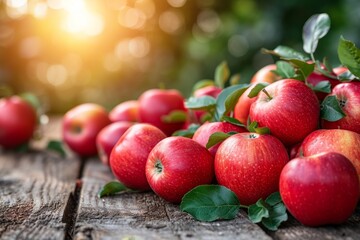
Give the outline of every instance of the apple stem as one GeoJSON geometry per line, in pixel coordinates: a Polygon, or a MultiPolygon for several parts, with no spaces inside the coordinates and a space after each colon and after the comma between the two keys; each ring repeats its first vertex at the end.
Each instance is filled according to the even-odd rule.
{"type": "Polygon", "coordinates": [[[163,166],[160,160],[158,159],[155,163],[154,165],[156,173],[161,173],[163,170],[163,166]]]}
{"type": "Polygon", "coordinates": [[[261,90],[266,94],[270,101],[271,100],[273,99],[270,95],[266,90],[265,87],[264,89],[261,90]]]}

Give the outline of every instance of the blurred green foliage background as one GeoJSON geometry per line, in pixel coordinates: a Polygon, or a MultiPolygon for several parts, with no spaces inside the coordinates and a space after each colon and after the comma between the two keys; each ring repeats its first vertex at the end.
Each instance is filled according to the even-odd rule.
{"type": "Polygon", "coordinates": [[[264,65],[275,62],[272,56],[260,53],[262,48],[274,49],[277,45],[287,45],[302,52],[302,28],[306,20],[312,15],[318,13],[328,13],[331,19],[331,29],[325,38],[321,39],[315,55],[317,59],[328,58],[332,64],[338,65],[337,46],[340,35],[360,46],[360,0],[294,0],[290,1],[270,0],[228,0],[224,1],[206,0],[25,0],[0,0],[0,85],[10,86],[15,93],[32,92],[39,96],[48,113],[63,113],[78,104],[85,102],[96,102],[110,109],[124,100],[135,99],[146,89],[162,86],[179,89],[187,98],[191,93],[192,85],[202,79],[213,79],[215,67],[222,61],[226,59],[233,74],[240,73],[242,82],[248,82],[252,74],[264,65]]]}

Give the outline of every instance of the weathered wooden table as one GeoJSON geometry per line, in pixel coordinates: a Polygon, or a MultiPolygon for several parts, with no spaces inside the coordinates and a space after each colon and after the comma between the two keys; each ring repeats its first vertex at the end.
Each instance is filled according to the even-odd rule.
{"type": "Polygon", "coordinates": [[[45,134],[43,139],[32,144],[32,151],[25,153],[1,152],[0,159],[0,239],[360,239],[360,211],[359,207],[351,218],[344,225],[314,228],[304,227],[292,218],[281,226],[279,230],[275,232],[267,231],[247,219],[245,212],[240,212],[235,220],[208,223],[195,221],[189,214],[180,211],[178,206],[165,202],[151,192],[145,193],[125,193],[100,199],[97,195],[101,187],[106,183],[114,179],[111,171],[96,158],[81,159],[70,153],[64,158],[55,153],[45,149],[46,142],[50,139],[60,139],[60,118],[51,118],[50,123],[44,129],[45,134]]]}

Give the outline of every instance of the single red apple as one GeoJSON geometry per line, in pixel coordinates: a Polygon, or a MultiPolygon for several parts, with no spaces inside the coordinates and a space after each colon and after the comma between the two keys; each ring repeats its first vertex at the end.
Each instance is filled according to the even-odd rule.
{"type": "Polygon", "coordinates": [[[344,155],[333,152],[323,152],[323,153],[291,160],[283,169],[281,173],[279,187],[281,197],[286,207],[293,216],[303,224],[309,226],[318,226],[328,224],[339,224],[345,222],[351,215],[354,211],[359,199],[359,190],[360,186],[358,177],[355,169],[351,162],[344,155]]]}
{"type": "Polygon", "coordinates": [[[163,89],[150,89],[141,94],[139,98],[139,121],[143,123],[148,123],[153,125],[157,127],[169,136],[177,130],[182,129],[186,121],[186,117],[178,121],[172,122],[168,122],[163,118],[168,115],[174,111],[178,111],[182,112],[186,114],[187,111],[184,105],[184,99],[180,92],[174,89],[165,90],[163,89]]]}
{"type": "Polygon", "coordinates": [[[286,146],[290,146],[300,142],[310,133],[318,128],[320,111],[320,107],[318,99],[313,91],[301,81],[290,79],[284,79],[273,83],[264,88],[266,92],[262,91],[259,93],[258,98],[251,106],[249,114],[251,121],[257,121],[260,127],[268,127],[271,133],[283,142],[286,146]]]}
{"type": "Polygon", "coordinates": [[[261,198],[264,199],[274,192],[278,191],[279,178],[282,169],[289,160],[287,151],[283,144],[276,137],[269,135],[261,135],[254,133],[238,133],[226,139],[219,147],[215,157],[215,173],[218,183],[232,190],[238,197],[241,203],[247,205],[253,204],[261,198]]]}
{"type": "Polygon", "coordinates": [[[340,129],[320,129],[313,132],[306,137],[300,146],[300,150],[303,154],[303,156],[309,156],[323,152],[337,152],[344,155],[346,157],[352,162],[356,169],[360,180],[360,148],[356,147],[360,145],[360,134],[356,133],[352,131],[340,129]]]}
{"type": "MultiPolygon", "coordinates": [[[[195,132],[192,138],[195,141],[199,143],[203,146],[206,147],[207,144],[211,135],[216,132],[221,132],[225,133],[232,132],[247,132],[247,129],[243,128],[244,127],[237,126],[228,122],[207,122],[203,124],[202,124],[195,132]]],[[[221,143],[219,143],[215,145],[208,149],[210,153],[211,153],[214,157],[217,150],[221,143]]]]}
{"type": "Polygon", "coordinates": [[[245,124],[247,124],[247,122],[251,105],[252,103],[256,101],[257,97],[249,98],[248,95],[256,84],[251,86],[240,96],[234,108],[234,117],[242,123],[245,124]]]}
{"type": "Polygon", "coordinates": [[[68,145],[70,149],[81,156],[91,156],[97,154],[96,137],[99,132],[106,126],[111,123],[106,110],[101,106],[97,104],[91,103],[86,103],[77,106],[71,109],[63,116],[62,123],[62,134],[64,142],[68,145]]]}
{"type": "Polygon", "coordinates": [[[13,148],[25,143],[29,141],[32,137],[35,130],[37,126],[37,117],[36,110],[27,102],[21,98],[17,96],[11,96],[11,97],[0,98],[0,145],[6,148],[13,148]]]}
{"type": "Polygon", "coordinates": [[[162,131],[153,125],[142,123],[136,123],[127,130],[118,141],[115,146],[114,146],[109,159],[110,167],[115,177],[126,186],[132,189],[145,190],[151,190],[146,178],[145,169],[146,161],[150,152],[158,142],[167,137],[162,131]]]}
{"type": "Polygon", "coordinates": [[[169,137],[159,142],[150,153],[146,163],[146,177],[152,189],[157,195],[170,202],[175,203],[179,203],[184,195],[185,194],[196,186],[204,184],[210,184],[214,177],[214,169],[213,167],[214,161],[212,156],[207,149],[198,143],[191,139],[177,136],[178,137],[169,137]]]}
{"type": "Polygon", "coordinates": [[[342,109],[346,116],[339,120],[330,122],[331,121],[322,120],[322,128],[329,129],[343,129],[350,130],[356,132],[360,134],[360,82],[356,81],[351,81],[353,82],[341,83],[333,88],[332,93],[328,96],[336,96],[342,109]]]}
{"type": "Polygon", "coordinates": [[[272,71],[272,70],[276,70],[277,67],[276,64],[268,64],[260,69],[255,73],[251,79],[250,83],[255,84],[255,85],[258,83],[272,83],[278,80],[280,80],[280,77],[273,72],[272,71]]]}
{"type": "Polygon", "coordinates": [[[113,122],[121,121],[138,122],[139,116],[138,118],[138,114],[139,104],[137,100],[129,100],[120,103],[117,105],[110,111],[109,116],[110,120],[113,122]]]}
{"type": "Polygon", "coordinates": [[[134,122],[124,121],[120,121],[118,122],[114,122],[110,124],[105,127],[97,134],[96,141],[98,152],[99,157],[103,164],[108,165],[109,165],[109,158],[112,150],[115,145],[119,139],[126,131],[129,128],[134,124],[134,122]]]}

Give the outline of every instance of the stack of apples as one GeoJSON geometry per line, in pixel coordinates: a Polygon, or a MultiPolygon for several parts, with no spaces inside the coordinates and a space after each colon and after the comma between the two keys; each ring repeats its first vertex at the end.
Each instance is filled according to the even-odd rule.
{"type": "MultiPolygon", "coordinates": [[[[360,145],[360,82],[354,81],[341,82],[331,79],[333,87],[330,95],[337,97],[345,116],[339,120],[330,122],[320,119],[321,103],[324,97],[318,94],[309,86],[319,73],[310,74],[306,83],[295,79],[281,79],[272,71],[277,67],[274,63],[258,71],[251,80],[249,87],[238,99],[228,118],[238,119],[239,124],[229,121],[213,121],[199,122],[199,116],[204,112],[185,107],[186,100],[179,91],[172,89],[151,89],[146,91],[136,100],[122,102],[108,113],[103,107],[95,104],[83,104],[72,109],[65,114],[63,120],[63,140],[73,151],[84,157],[98,154],[103,163],[110,167],[115,177],[128,188],[142,190],[151,190],[164,199],[173,203],[180,203],[183,196],[196,186],[207,184],[220,184],[232,190],[237,196],[242,204],[250,205],[278,190],[289,212],[303,224],[311,226],[343,223],[353,212],[360,197],[360,149],[356,146],[360,145]],[[258,127],[265,127],[270,130],[267,134],[249,132],[248,124],[255,121],[258,127]],[[266,82],[267,86],[255,97],[248,97],[250,92],[256,84],[266,82]],[[221,133],[228,135],[209,148],[208,144],[212,134],[221,133]],[[197,129],[187,137],[176,134],[178,130],[189,129],[195,125],[197,129]],[[195,111],[197,118],[193,118],[195,111]]],[[[223,90],[217,86],[208,86],[195,90],[193,97],[209,96],[216,98],[223,90]]]]}

